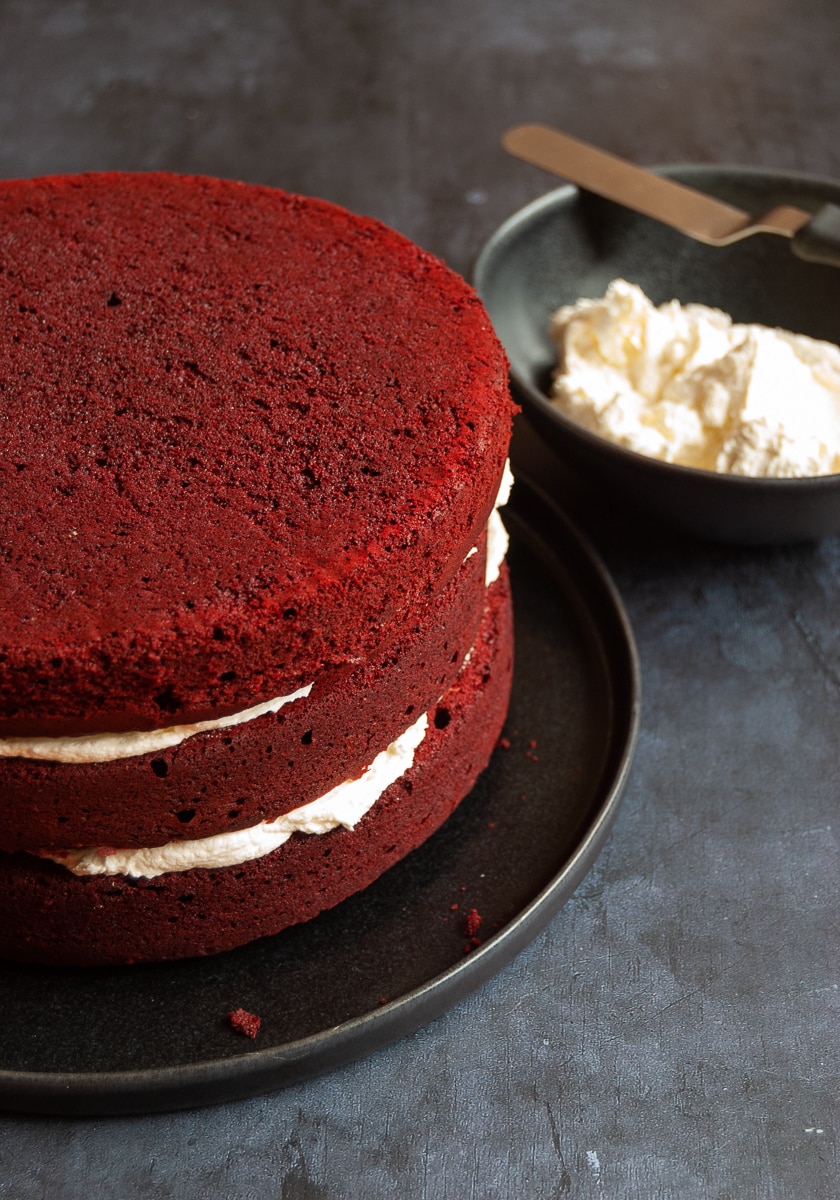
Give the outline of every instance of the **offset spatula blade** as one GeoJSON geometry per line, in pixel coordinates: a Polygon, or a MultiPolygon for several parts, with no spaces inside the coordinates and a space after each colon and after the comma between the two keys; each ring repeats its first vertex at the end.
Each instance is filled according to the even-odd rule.
{"type": "Polygon", "coordinates": [[[816,214],[793,206],[778,206],[758,217],[690,187],[649,171],[561,132],[540,124],[514,126],[502,138],[503,147],[512,155],[559,176],[570,182],[668,225],[706,244],[723,246],[759,232],[779,234],[791,238],[794,251],[804,259],[840,266],[840,207],[830,204],[823,205],[816,214]]]}

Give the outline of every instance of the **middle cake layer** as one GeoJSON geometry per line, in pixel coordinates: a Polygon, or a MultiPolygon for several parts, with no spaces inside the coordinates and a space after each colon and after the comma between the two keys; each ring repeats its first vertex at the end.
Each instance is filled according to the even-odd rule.
{"type": "Polygon", "coordinates": [[[354,667],[335,668],[312,681],[311,691],[277,709],[238,725],[194,734],[172,747],[102,762],[43,761],[17,756],[0,758],[0,850],[9,851],[95,845],[148,846],[246,828],[309,803],[343,780],[361,774],[376,753],[395,739],[412,719],[438,701],[457,674],[475,638],[485,602],[485,534],[474,553],[467,558],[449,585],[410,627],[388,632],[376,653],[354,667]]]}

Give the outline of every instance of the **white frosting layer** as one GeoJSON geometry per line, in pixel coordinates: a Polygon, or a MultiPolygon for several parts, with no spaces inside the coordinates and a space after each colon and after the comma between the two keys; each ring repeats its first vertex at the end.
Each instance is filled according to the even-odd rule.
{"type": "Polygon", "coordinates": [[[40,737],[0,739],[0,757],[17,757],[79,764],[110,761],[156,752],[176,746],[195,734],[234,726],[271,712],[275,713],[286,704],[308,696],[313,685],[309,684],[289,695],[273,699],[221,718],[149,731],[112,734],[106,733],[67,737],[40,737]]]}
{"type": "Polygon", "coordinates": [[[361,777],[341,783],[319,799],[281,816],[248,829],[142,849],[115,849],[95,848],[55,852],[41,855],[63,865],[77,875],[126,875],[136,877],[154,878],[164,874],[201,868],[208,869],[236,865],[261,857],[275,850],[296,832],[319,835],[340,826],[352,829],[388,787],[412,766],[417,747],[423,742],[428,726],[428,716],[424,713],[411,727],[376,757],[361,777]]]}
{"type": "Polygon", "coordinates": [[[514,479],[509,462],[506,460],[502,479],[496,501],[487,524],[487,537],[485,582],[488,587],[498,578],[502,562],[507,552],[509,541],[508,535],[498,510],[508,502],[514,479]]]}
{"type": "Polygon", "coordinates": [[[637,452],[669,462],[723,472],[762,477],[812,476],[840,472],[840,347],[765,326],[734,324],[725,313],[699,305],[681,306],[676,300],[655,308],[638,287],[616,279],[601,300],[583,300],[560,309],[552,319],[552,335],[559,349],[559,366],[554,378],[553,401],[562,411],[591,430],[637,452]]]}

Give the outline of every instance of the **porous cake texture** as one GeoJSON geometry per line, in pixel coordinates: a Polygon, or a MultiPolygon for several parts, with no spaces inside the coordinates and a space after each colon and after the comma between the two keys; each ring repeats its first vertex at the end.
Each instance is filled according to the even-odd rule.
{"type": "Polygon", "coordinates": [[[510,597],[494,506],[502,484],[512,412],[503,353],[475,293],[446,266],[390,229],[326,203],[256,186],[199,177],[105,173],[0,183],[0,299],[8,328],[0,346],[0,530],[0,955],[42,963],[126,962],[214,953],[307,919],[365,886],[442,824],[486,764],[505,717],[513,661],[510,597]]]}

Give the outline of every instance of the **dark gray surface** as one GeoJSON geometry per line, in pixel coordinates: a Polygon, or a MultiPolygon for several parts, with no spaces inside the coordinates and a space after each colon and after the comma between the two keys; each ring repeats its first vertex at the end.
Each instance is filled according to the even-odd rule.
{"type": "MultiPolygon", "coordinates": [[[[642,730],[630,784],[607,850],[551,927],[501,975],[437,1022],[361,1063],[273,1096],[190,1113],[109,1121],[11,1117],[0,1120],[0,1193],[13,1197],[246,1197],[306,1200],[387,1196],[444,1200],[521,1197],[825,1200],[838,1196],[838,868],[835,823],[840,695],[840,541],[772,551],[712,548],[644,527],[566,483],[552,462],[547,472],[597,539],[622,593],[638,638],[643,674],[642,730]]],[[[498,136],[510,124],[541,119],[641,162],[733,162],[840,177],[840,17],[834,0],[716,0],[690,9],[671,0],[567,0],[310,3],[6,2],[0,5],[0,176],[111,166],[199,170],[273,183],[325,196],[387,220],[463,271],[498,223],[553,182],[498,151],[498,136]]],[[[520,428],[517,454],[534,462],[540,451],[520,428]]]]}

